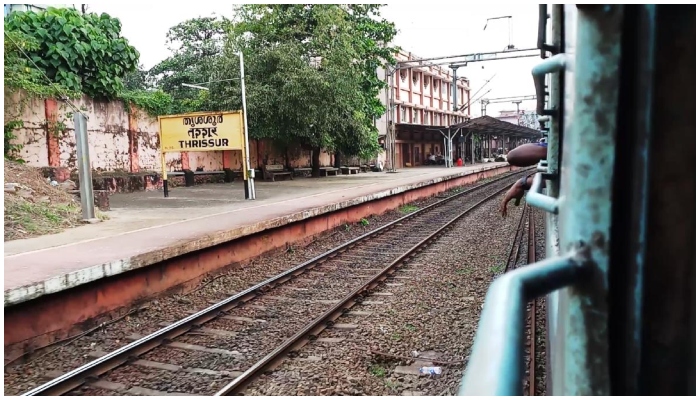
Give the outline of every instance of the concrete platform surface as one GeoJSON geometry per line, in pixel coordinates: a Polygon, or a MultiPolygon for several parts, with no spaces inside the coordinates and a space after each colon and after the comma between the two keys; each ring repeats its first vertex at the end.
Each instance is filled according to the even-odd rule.
{"type": "Polygon", "coordinates": [[[110,219],[101,223],[74,228],[55,235],[5,242],[5,306],[11,305],[142,267],[258,232],[354,205],[469,174],[473,172],[506,166],[508,163],[488,163],[448,169],[443,167],[424,167],[400,170],[396,173],[367,173],[315,179],[309,178],[298,178],[292,181],[266,182],[256,181],[256,201],[245,201],[242,182],[174,188],[167,199],[161,191],[115,194],[110,199],[112,210],[108,214],[110,219]]]}

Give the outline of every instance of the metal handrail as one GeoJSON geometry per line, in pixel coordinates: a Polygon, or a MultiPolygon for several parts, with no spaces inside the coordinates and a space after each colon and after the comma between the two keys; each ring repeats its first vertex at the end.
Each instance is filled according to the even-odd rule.
{"type": "Polygon", "coordinates": [[[546,195],[542,193],[543,187],[543,183],[545,179],[551,179],[555,177],[554,175],[539,172],[534,175],[533,183],[526,197],[526,202],[530,205],[550,213],[557,214],[560,200],[546,195]]]}
{"type": "Polygon", "coordinates": [[[496,280],[489,288],[468,366],[461,384],[458,395],[463,396],[518,396],[522,394],[522,378],[524,371],[523,361],[524,353],[523,345],[524,339],[524,313],[527,302],[573,284],[585,277],[590,268],[584,251],[573,252],[564,257],[551,258],[508,272],[496,280]]]}
{"type": "Polygon", "coordinates": [[[545,75],[549,73],[557,72],[567,67],[568,56],[565,54],[558,54],[541,62],[533,68],[532,73],[534,79],[537,101],[536,111],[538,115],[548,115],[545,109],[545,75]]]}

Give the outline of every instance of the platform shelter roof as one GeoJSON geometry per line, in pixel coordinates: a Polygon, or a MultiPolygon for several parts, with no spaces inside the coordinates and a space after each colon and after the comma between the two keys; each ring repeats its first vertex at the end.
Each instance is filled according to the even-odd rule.
{"type": "Polygon", "coordinates": [[[504,135],[513,137],[517,137],[533,139],[537,139],[542,137],[541,132],[537,130],[507,122],[488,116],[481,116],[464,122],[452,125],[449,127],[451,131],[462,129],[466,132],[471,132],[477,134],[492,135],[497,136],[504,135]]]}

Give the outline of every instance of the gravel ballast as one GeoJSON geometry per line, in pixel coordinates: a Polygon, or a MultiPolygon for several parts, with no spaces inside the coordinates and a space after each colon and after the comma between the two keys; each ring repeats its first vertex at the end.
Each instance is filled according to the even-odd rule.
{"type": "MultiPolygon", "coordinates": [[[[163,297],[146,303],[137,311],[113,323],[74,340],[63,346],[57,346],[44,355],[28,363],[5,367],[5,395],[20,394],[49,380],[57,374],[68,371],[90,361],[90,353],[113,351],[133,340],[132,335],[144,335],[159,329],[163,323],[171,323],[268,278],[304,261],[402,216],[414,207],[424,207],[441,199],[433,197],[391,211],[379,216],[366,217],[366,222],[350,224],[321,235],[308,245],[292,245],[285,251],[280,251],[262,256],[237,266],[223,270],[220,275],[210,277],[198,288],[192,291],[163,297]]],[[[329,304],[307,304],[303,302],[279,310],[272,305],[264,305],[266,301],[261,298],[259,308],[243,307],[235,315],[265,321],[284,315],[311,313],[327,308],[329,304]]],[[[229,371],[242,368],[255,360],[253,356],[245,355],[233,360],[214,353],[196,368],[220,371],[229,371]]],[[[163,347],[146,354],[143,358],[151,361],[181,365],[190,362],[199,362],[188,358],[188,353],[169,347],[163,347]]],[[[254,341],[255,331],[263,329],[264,322],[249,323],[227,320],[216,320],[208,329],[230,330],[254,341]]],[[[177,338],[178,342],[226,348],[235,338],[212,335],[187,335],[177,338]]],[[[196,393],[210,393],[213,388],[194,385],[188,389],[196,393]]],[[[251,343],[250,346],[260,346],[259,351],[270,350],[273,343],[251,343]]],[[[275,333],[279,339],[293,331],[296,325],[275,333]]],[[[83,389],[84,394],[103,393],[103,389],[83,389]]],[[[278,288],[280,297],[288,296],[289,289],[278,288]]],[[[181,387],[170,389],[180,391],[181,387]]],[[[254,301],[249,304],[255,306],[254,301]]]]}
{"type": "MultiPolygon", "coordinates": [[[[344,329],[328,329],[320,335],[320,339],[334,339],[335,343],[321,340],[306,346],[276,369],[267,373],[249,387],[246,394],[253,395],[450,395],[456,394],[473,341],[486,292],[493,279],[503,272],[520,216],[520,210],[512,209],[506,220],[498,216],[498,197],[486,203],[458,222],[454,228],[392,277],[373,290],[374,295],[352,309],[352,313],[336,320],[344,329]],[[419,367],[439,365],[443,373],[434,376],[418,375],[419,367]]],[[[536,214],[534,220],[542,219],[541,214],[536,214]]],[[[520,253],[526,255],[526,245],[520,253]]]]}

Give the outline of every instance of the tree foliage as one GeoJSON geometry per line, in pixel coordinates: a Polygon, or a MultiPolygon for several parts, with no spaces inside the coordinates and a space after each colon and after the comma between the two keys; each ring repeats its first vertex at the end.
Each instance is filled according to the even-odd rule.
{"type": "Polygon", "coordinates": [[[217,66],[220,62],[223,49],[223,40],[230,23],[226,18],[204,17],[187,20],[171,28],[167,34],[167,44],[173,55],[154,66],[148,73],[149,78],[157,82],[159,88],[173,97],[173,112],[177,113],[195,110],[206,109],[214,110],[215,103],[206,101],[210,97],[205,93],[200,93],[195,89],[183,86],[182,84],[202,84],[211,80],[217,73],[217,66]]]}
{"type": "Polygon", "coordinates": [[[150,83],[150,78],[147,71],[143,69],[143,66],[139,65],[135,70],[130,72],[125,75],[122,79],[124,86],[124,91],[146,90],[152,86],[150,83]]]}
{"type": "Polygon", "coordinates": [[[29,57],[48,78],[72,91],[85,93],[94,98],[116,98],[124,87],[122,79],[126,74],[136,69],[139,53],[121,35],[121,24],[119,20],[104,13],[100,15],[92,13],[83,15],[71,8],[50,8],[45,11],[37,12],[12,12],[5,19],[5,31],[11,33],[20,34],[33,40],[24,42],[30,44],[25,50],[29,57]]]}
{"type": "MultiPolygon", "coordinates": [[[[77,96],[77,93],[71,92],[66,88],[50,82],[28,61],[24,54],[39,48],[38,43],[30,36],[18,31],[6,31],[4,46],[4,87],[6,93],[22,90],[31,98],[36,97],[46,97],[77,96]]],[[[18,119],[24,108],[22,102],[16,105],[9,104],[6,98],[4,129],[4,158],[15,161],[22,161],[18,154],[23,145],[15,143],[16,136],[14,131],[23,126],[23,122],[18,119]]]]}
{"type": "MultiPolygon", "coordinates": [[[[400,49],[393,46],[388,46],[395,36],[397,32],[394,24],[380,17],[380,5],[372,4],[354,4],[349,6],[347,16],[353,28],[353,47],[358,49],[358,63],[353,65],[361,76],[360,88],[363,98],[363,108],[364,122],[376,138],[376,126],[374,121],[382,116],[386,110],[377,95],[381,89],[386,88],[386,83],[378,78],[377,70],[387,64],[395,64],[394,54],[400,49]]],[[[351,134],[341,137],[340,147],[350,154],[357,154],[366,157],[377,149],[358,148],[357,143],[351,134]]],[[[373,143],[378,143],[375,139],[373,143]]]]}
{"type": "Polygon", "coordinates": [[[392,61],[397,49],[388,46],[396,34],[394,24],[381,18],[378,5],[328,5],[320,4],[260,5],[248,4],[235,7],[233,20],[210,18],[191,19],[173,27],[168,33],[168,44],[174,54],[150,70],[148,75],[155,81],[156,87],[173,97],[173,112],[232,110],[241,108],[238,52],[244,53],[249,129],[252,138],[271,139],[282,148],[299,144],[314,150],[314,170],[317,171],[320,149],[370,157],[379,151],[375,122],[385,111],[377,95],[385,83],[377,77],[377,69],[392,61]],[[206,92],[184,86],[182,84],[202,84],[210,89],[206,92]]]}
{"type": "Polygon", "coordinates": [[[5,89],[10,91],[23,90],[32,97],[36,96],[45,97],[65,95],[77,96],[76,92],[71,93],[69,89],[58,84],[50,82],[42,75],[41,71],[35,68],[24,55],[39,48],[38,44],[34,38],[19,31],[5,31],[4,54],[4,85],[5,89]]]}
{"type": "Polygon", "coordinates": [[[378,150],[377,131],[373,120],[385,112],[377,94],[385,83],[377,78],[377,69],[392,58],[395,49],[387,46],[397,32],[393,24],[379,17],[379,5],[298,5],[243,5],[236,9],[236,22],[229,37],[229,46],[246,54],[247,82],[251,82],[249,110],[252,136],[270,137],[281,142],[300,142],[315,149],[314,171],[317,167],[319,148],[344,152],[349,155],[373,156],[378,150]]]}
{"type": "Polygon", "coordinates": [[[329,49],[328,43],[335,33],[345,28],[337,8],[296,5],[282,5],[262,6],[248,5],[242,7],[241,14],[249,17],[236,25],[232,37],[246,56],[247,78],[250,87],[249,94],[251,130],[254,136],[272,138],[282,142],[298,142],[311,147],[333,147],[332,131],[345,120],[339,114],[353,109],[358,100],[357,93],[349,82],[355,80],[346,67],[353,54],[346,40],[329,49]],[[259,18],[250,18],[257,13],[259,18]]]}

